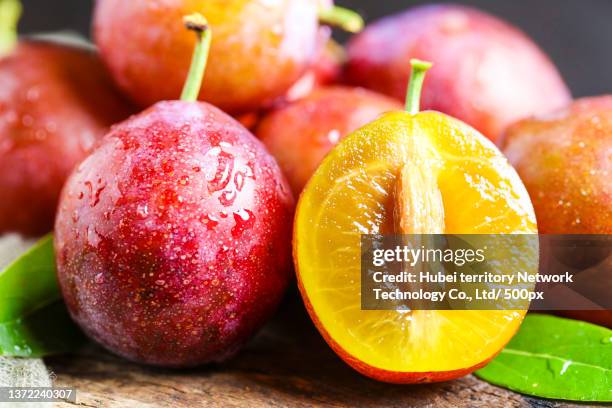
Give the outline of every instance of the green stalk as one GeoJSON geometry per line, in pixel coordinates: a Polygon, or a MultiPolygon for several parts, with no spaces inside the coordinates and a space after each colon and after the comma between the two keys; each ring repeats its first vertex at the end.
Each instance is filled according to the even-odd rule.
{"type": "Polygon", "coordinates": [[[345,31],[352,33],[359,33],[363,28],[365,23],[362,17],[357,13],[349,9],[337,6],[333,6],[328,8],[321,8],[318,14],[320,23],[343,29],[345,31]]]}
{"type": "Polygon", "coordinates": [[[206,19],[199,12],[185,17],[183,20],[186,28],[196,33],[197,39],[193,54],[190,69],[181,96],[181,100],[185,101],[194,102],[198,100],[205,72],[212,39],[212,32],[206,19]]]}
{"type": "Polygon", "coordinates": [[[20,0],[0,0],[0,57],[11,53],[17,44],[17,26],[22,10],[22,6],[20,0]]]}
{"type": "Polygon", "coordinates": [[[405,108],[408,113],[413,114],[417,114],[420,110],[420,102],[423,84],[427,71],[431,68],[433,64],[429,62],[416,59],[411,59],[410,63],[412,68],[407,94],[405,108]]]}

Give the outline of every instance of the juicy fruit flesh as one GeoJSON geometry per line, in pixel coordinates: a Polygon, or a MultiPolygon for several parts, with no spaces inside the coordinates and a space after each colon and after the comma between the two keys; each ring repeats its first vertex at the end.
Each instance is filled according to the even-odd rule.
{"type": "Polygon", "coordinates": [[[515,172],[493,145],[471,128],[449,117],[433,112],[425,112],[414,116],[404,113],[391,113],[347,137],[326,159],[306,187],[299,204],[295,233],[295,256],[302,290],[313,314],[325,336],[351,357],[374,368],[396,372],[437,372],[466,369],[482,363],[496,354],[517,330],[525,311],[365,311],[360,309],[360,234],[396,233],[394,193],[401,170],[410,162],[436,175],[438,189],[443,200],[444,232],[454,234],[536,233],[535,217],[527,193],[515,172]]]}

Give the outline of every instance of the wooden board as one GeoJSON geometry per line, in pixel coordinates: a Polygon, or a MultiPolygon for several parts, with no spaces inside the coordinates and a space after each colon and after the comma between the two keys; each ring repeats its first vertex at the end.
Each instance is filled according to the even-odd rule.
{"type": "MultiPolygon", "coordinates": [[[[292,294],[283,304],[275,319],[234,358],[222,365],[182,371],[173,371],[143,367],[116,357],[94,345],[88,345],[74,355],[46,359],[46,363],[57,377],[56,386],[77,387],[77,404],[88,407],[275,407],[348,406],[373,407],[560,407],[569,405],[553,401],[540,400],[519,395],[488,384],[470,376],[452,382],[412,386],[383,384],[363,377],[342,362],[324,342],[310,321],[296,295],[292,294]]],[[[68,402],[60,406],[72,406],[68,402]]]]}

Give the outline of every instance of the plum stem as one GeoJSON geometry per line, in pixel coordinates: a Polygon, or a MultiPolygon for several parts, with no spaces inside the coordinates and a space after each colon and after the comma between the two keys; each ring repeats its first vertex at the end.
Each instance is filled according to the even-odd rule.
{"type": "Polygon", "coordinates": [[[197,101],[200,93],[205,72],[212,39],[212,32],[205,17],[198,13],[183,17],[183,21],[186,28],[196,33],[197,39],[188,75],[181,96],[181,100],[191,102],[197,101]]]}
{"type": "Polygon", "coordinates": [[[358,33],[364,28],[364,19],[357,13],[349,9],[337,6],[332,6],[327,8],[321,8],[318,13],[319,21],[320,23],[343,29],[345,31],[352,33],[358,33]]]}
{"type": "Polygon", "coordinates": [[[22,6],[20,0],[0,0],[0,57],[9,54],[15,47],[17,43],[17,26],[22,10],[22,6]]]}
{"type": "Polygon", "coordinates": [[[424,81],[427,71],[431,68],[433,64],[429,62],[416,59],[411,59],[410,62],[412,68],[406,99],[406,103],[405,108],[407,112],[414,115],[420,111],[420,103],[422,90],[424,81]]]}

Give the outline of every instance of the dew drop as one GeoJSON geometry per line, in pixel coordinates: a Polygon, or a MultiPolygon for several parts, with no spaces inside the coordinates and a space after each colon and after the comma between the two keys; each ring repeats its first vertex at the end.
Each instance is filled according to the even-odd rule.
{"type": "Polygon", "coordinates": [[[185,186],[189,184],[189,180],[190,180],[188,176],[184,176],[179,179],[179,184],[183,186],[185,186]]]}
{"type": "Polygon", "coordinates": [[[35,139],[39,141],[44,141],[47,137],[48,136],[46,131],[41,129],[35,132],[35,139]]]}
{"type": "Polygon", "coordinates": [[[547,367],[550,372],[552,372],[553,376],[558,377],[563,376],[574,362],[570,360],[565,360],[549,359],[547,362],[547,367]]]}
{"type": "Polygon", "coordinates": [[[148,206],[147,204],[139,204],[137,207],[136,212],[138,217],[142,219],[143,219],[147,218],[149,213],[148,206]]]}
{"type": "Polygon", "coordinates": [[[235,224],[231,231],[232,237],[237,238],[243,234],[247,230],[253,228],[255,221],[255,217],[252,211],[247,209],[243,209],[238,211],[233,214],[235,224]]]}
{"type": "Polygon", "coordinates": [[[216,217],[207,214],[200,217],[200,222],[202,222],[206,226],[208,230],[213,230],[219,223],[218,219],[216,217]]]}
{"type": "Polygon", "coordinates": [[[25,127],[30,127],[34,124],[34,120],[32,116],[28,115],[24,115],[22,118],[22,125],[25,127]]]}

